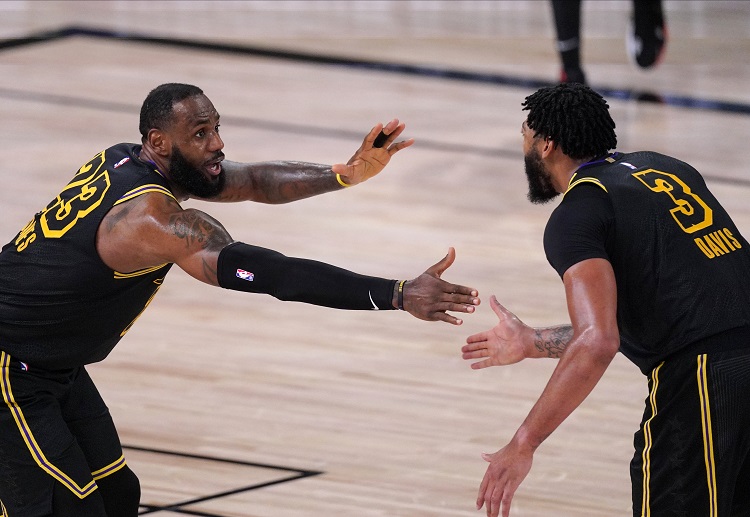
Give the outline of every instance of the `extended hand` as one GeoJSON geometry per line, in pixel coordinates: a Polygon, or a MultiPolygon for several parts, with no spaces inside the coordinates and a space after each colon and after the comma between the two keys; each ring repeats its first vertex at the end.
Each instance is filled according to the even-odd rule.
{"type": "Polygon", "coordinates": [[[449,248],[448,255],[416,278],[407,282],[404,287],[403,300],[404,309],[416,318],[429,321],[444,321],[456,325],[462,325],[462,320],[450,315],[445,311],[454,311],[468,313],[474,312],[474,306],[479,304],[478,291],[472,288],[448,283],[442,280],[440,276],[455,260],[455,248],[449,248]]]}
{"type": "Polygon", "coordinates": [[[524,331],[532,330],[498,302],[494,294],[490,300],[490,305],[499,319],[499,323],[491,329],[468,337],[467,344],[462,347],[462,357],[467,360],[484,359],[471,364],[471,369],[479,369],[488,367],[512,364],[520,361],[529,356],[523,344],[524,331]]]}
{"type": "Polygon", "coordinates": [[[400,123],[398,119],[393,119],[384,126],[379,124],[372,128],[357,151],[346,164],[336,164],[331,167],[335,174],[340,174],[343,181],[349,185],[355,185],[365,181],[379,173],[388,163],[395,153],[413,144],[414,140],[410,139],[396,143],[393,143],[404,130],[406,124],[400,123]],[[374,142],[381,130],[389,136],[382,147],[373,147],[374,142]]]}

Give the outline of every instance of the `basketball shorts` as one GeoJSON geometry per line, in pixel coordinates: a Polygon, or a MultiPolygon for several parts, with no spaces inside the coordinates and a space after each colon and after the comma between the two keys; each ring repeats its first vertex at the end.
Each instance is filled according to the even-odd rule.
{"type": "Polygon", "coordinates": [[[82,500],[97,490],[96,481],[118,471],[125,463],[120,442],[108,410],[84,367],[55,371],[44,370],[18,361],[0,350],[0,390],[2,394],[0,405],[0,515],[31,517],[50,515],[55,484],[60,484],[82,500]]]}
{"type": "Polygon", "coordinates": [[[649,392],[641,426],[634,438],[635,453],[631,463],[631,473],[634,516],[662,517],[667,516],[750,517],[750,395],[750,348],[697,354],[684,354],[661,363],[649,375],[649,392]]]}

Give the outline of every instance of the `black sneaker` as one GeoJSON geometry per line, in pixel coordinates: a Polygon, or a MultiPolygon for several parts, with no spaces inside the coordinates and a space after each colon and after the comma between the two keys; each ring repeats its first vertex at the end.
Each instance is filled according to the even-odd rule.
{"type": "Polygon", "coordinates": [[[585,75],[581,68],[563,68],[561,72],[560,81],[562,83],[575,83],[586,84],[585,75]]]}
{"type": "Polygon", "coordinates": [[[631,60],[641,68],[650,68],[658,64],[663,56],[667,39],[667,31],[660,0],[642,1],[634,1],[634,11],[630,21],[626,41],[627,52],[631,60]]]}

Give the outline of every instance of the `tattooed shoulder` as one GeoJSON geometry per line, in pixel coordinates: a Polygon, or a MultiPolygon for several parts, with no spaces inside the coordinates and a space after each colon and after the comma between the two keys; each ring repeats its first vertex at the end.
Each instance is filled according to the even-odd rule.
{"type": "Polygon", "coordinates": [[[208,250],[220,250],[232,241],[231,237],[223,226],[216,220],[207,214],[194,209],[179,210],[169,216],[169,231],[175,236],[183,240],[187,248],[196,247],[208,250]]]}

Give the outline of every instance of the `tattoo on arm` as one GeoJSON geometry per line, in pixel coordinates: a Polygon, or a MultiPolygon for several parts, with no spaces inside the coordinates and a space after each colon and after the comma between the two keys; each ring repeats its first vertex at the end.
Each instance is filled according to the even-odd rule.
{"type": "Polygon", "coordinates": [[[104,221],[106,224],[106,228],[107,232],[112,232],[115,226],[127,216],[132,211],[134,204],[132,201],[131,203],[127,203],[114,207],[110,212],[105,218],[104,221]]]}
{"type": "Polygon", "coordinates": [[[218,285],[218,276],[216,268],[212,267],[205,259],[202,262],[203,272],[205,276],[210,282],[210,283],[214,285],[218,285]]]}
{"type": "Polygon", "coordinates": [[[169,228],[172,234],[184,241],[186,248],[191,249],[199,254],[202,271],[205,281],[218,286],[218,279],[215,264],[216,260],[212,253],[218,254],[226,245],[232,242],[231,237],[220,223],[206,214],[196,210],[189,209],[180,211],[171,215],[169,221],[169,228]],[[210,254],[199,253],[206,250],[210,254]]]}
{"type": "Polygon", "coordinates": [[[232,241],[229,235],[220,223],[206,214],[193,210],[188,209],[181,211],[170,216],[169,224],[171,232],[178,238],[183,239],[187,248],[197,247],[202,250],[219,251],[225,246],[232,241]]]}
{"type": "Polygon", "coordinates": [[[564,352],[569,342],[573,335],[573,330],[571,325],[562,325],[546,329],[536,329],[535,334],[534,345],[537,350],[544,353],[551,358],[559,358],[564,352]]]}
{"type": "Polygon", "coordinates": [[[304,162],[284,161],[253,164],[244,164],[239,167],[226,168],[227,176],[227,184],[219,199],[223,201],[240,201],[250,199],[266,203],[277,204],[300,200],[326,192],[340,189],[331,170],[331,166],[304,162]]]}

